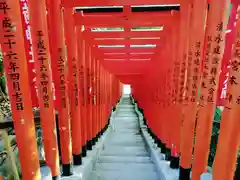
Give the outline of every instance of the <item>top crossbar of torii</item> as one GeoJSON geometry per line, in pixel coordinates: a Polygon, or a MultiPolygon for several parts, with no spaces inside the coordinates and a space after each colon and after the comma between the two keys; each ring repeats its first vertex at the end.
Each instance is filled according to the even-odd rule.
{"type": "Polygon", "coordinates": [[[175,5],[179,4],[184,0],[62,0],[62,5],[65,7],[75,7],[94,6],[130,6],[147,5],[175,5]]]}

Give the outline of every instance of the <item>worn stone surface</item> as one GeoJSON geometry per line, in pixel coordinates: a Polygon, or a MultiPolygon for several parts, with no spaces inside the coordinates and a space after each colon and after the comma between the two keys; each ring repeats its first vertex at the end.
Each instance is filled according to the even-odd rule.
{"type": "Polygon", "coordinates": [[[92,171],[88,180],[159,180],[159,179],[155,165],[151,159],[147,148],[140,133],[140,128],[137,117],[134,110],[134,106],[130,104],[130,98],[123,98],[120,104],[118,105],[116,115],[111,123],[112,131],[109,135],[104,144],[104,148],[97,162],[92,171]]]}

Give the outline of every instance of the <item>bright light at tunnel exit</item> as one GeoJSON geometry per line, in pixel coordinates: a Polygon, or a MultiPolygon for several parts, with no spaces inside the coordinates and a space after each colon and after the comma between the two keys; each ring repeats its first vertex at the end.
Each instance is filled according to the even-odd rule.
{"type": "Polygon", "coordinates": [[[127,95],[131,94],[131,86],[126,84],[124,84],[123,87],[123,94],[127,95]]]}

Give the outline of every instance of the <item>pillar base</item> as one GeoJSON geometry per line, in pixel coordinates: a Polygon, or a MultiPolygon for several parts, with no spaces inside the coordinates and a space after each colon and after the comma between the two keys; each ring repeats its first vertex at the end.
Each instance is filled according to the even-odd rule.
{"type": "Polygon", "coordinates": [[[154,143],[157,144],[159,139],[158,138],[158,137],[154,135],[154,143]]]}
{"type": "Polygon", "coordinates": [[[90,140],[88,141],[87,142],[87,150],[92,150],[92,141],[90,140]]]}
{"type": "Polygon", "coordinates": [[[82,155],[80,154],[76,155],[73,155],[73,164],[76,165],[82,165],[82,155]]]}
{"type": "Polygon", "coordinates": [[[178,169],[179,167],[179,161],[180,161],[179,157],[172,157],[174,156],[171,157],[170,168],[174,169],[178,169]]]}
{"type": "Polygon", "coordinates": [[[190,180],[190,176],[191,168],[189,169],[182,168],[180,165],[180,171],[179,180],[190,180]]]}
{"type": "Polygon", "coordinates": [[[92,145],[93,147],[96,143],[97,141],[95,136],[92,140],[92,145]]]}
{"type": "Polygon", "coordinates": [[[97,134],[95,138],[96,143],[97,143],[99,139],[99,135],[97,134]]]}
{"type": "Polygon", "coordinates": [[[237,166],[235,172],[234,180],[239,180],[240,178],[240,157],[238,157],[237,162],[237,166]]]}
{"type": "Polygon", "coordinates": [[[87,153],[86,152],[86,145],[85,145],[83,146],[82,147],[82,157],[86,157],[87,153]]]}
{"type": "Polygon", "coordinates": [[[152,132],[150,128],[147,128],[147,130],[151,137],[152,137],[153,133],[152,135],[152,132]]]}
{"type": "Polygon", "coordinates": [[[69,176],[73,175],[72,164],[62,164],[62,176],[69,176]]]}
{"type": "Polygon", "coordinates": [[[166,148],[165,155],[165,160],[167,161],[171,161],[171,149],[170,148],[166,148]]]}
{"type": "Polygon", "coordinates": [[[101,136],[101,134],[99,132],[97,135],[97,142],[101,136]]]}
{"type": "Polygon", "coordinates": [[[52,177],[52,180],[60,180],[62,178],[59,176],[56,176],[52,177]]]}
{"type": "Polygon", "coordinates": [[[103,131],[104,133],[107,129],[109,124],[108,124],[104,127],[104,131],[103,131]]]}
{"type": "Polygon", "coordinates": [[[146,125],[147,123],[146,124],[146,120],[147,119],[143,118],[143,124],[146,125]]]}
{"type": "Polygon", "coordinates": [[[157,145],[160,149],[162,147],[162,143],[160,139],[158,139],[157,141],[157,145]]]}
{"type": "Polygon", "coordinates": [[[166,147],[164,143],[162,143],[161,149],[161,153],[165,154],[166,152],[166,147]]]}

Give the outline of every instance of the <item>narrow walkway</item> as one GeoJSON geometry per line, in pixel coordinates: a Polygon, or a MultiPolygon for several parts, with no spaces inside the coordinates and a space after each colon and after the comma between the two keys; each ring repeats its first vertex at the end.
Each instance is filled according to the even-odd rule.
{"type": "Polygon", "coordinates": [[[98,159],[96,164],[93,169],[90,176],[89,175],[89,180],[159,180],[157,173],[156,168],[152,161],[148,152],[143,138],[140,133],[140,129],[137,117],[135,113],[134,106],[132,105],[129,97],[124,97],[116,110],[116,115],[111,124],[112,130],[105,141],[104,148],[98,159]]]}

